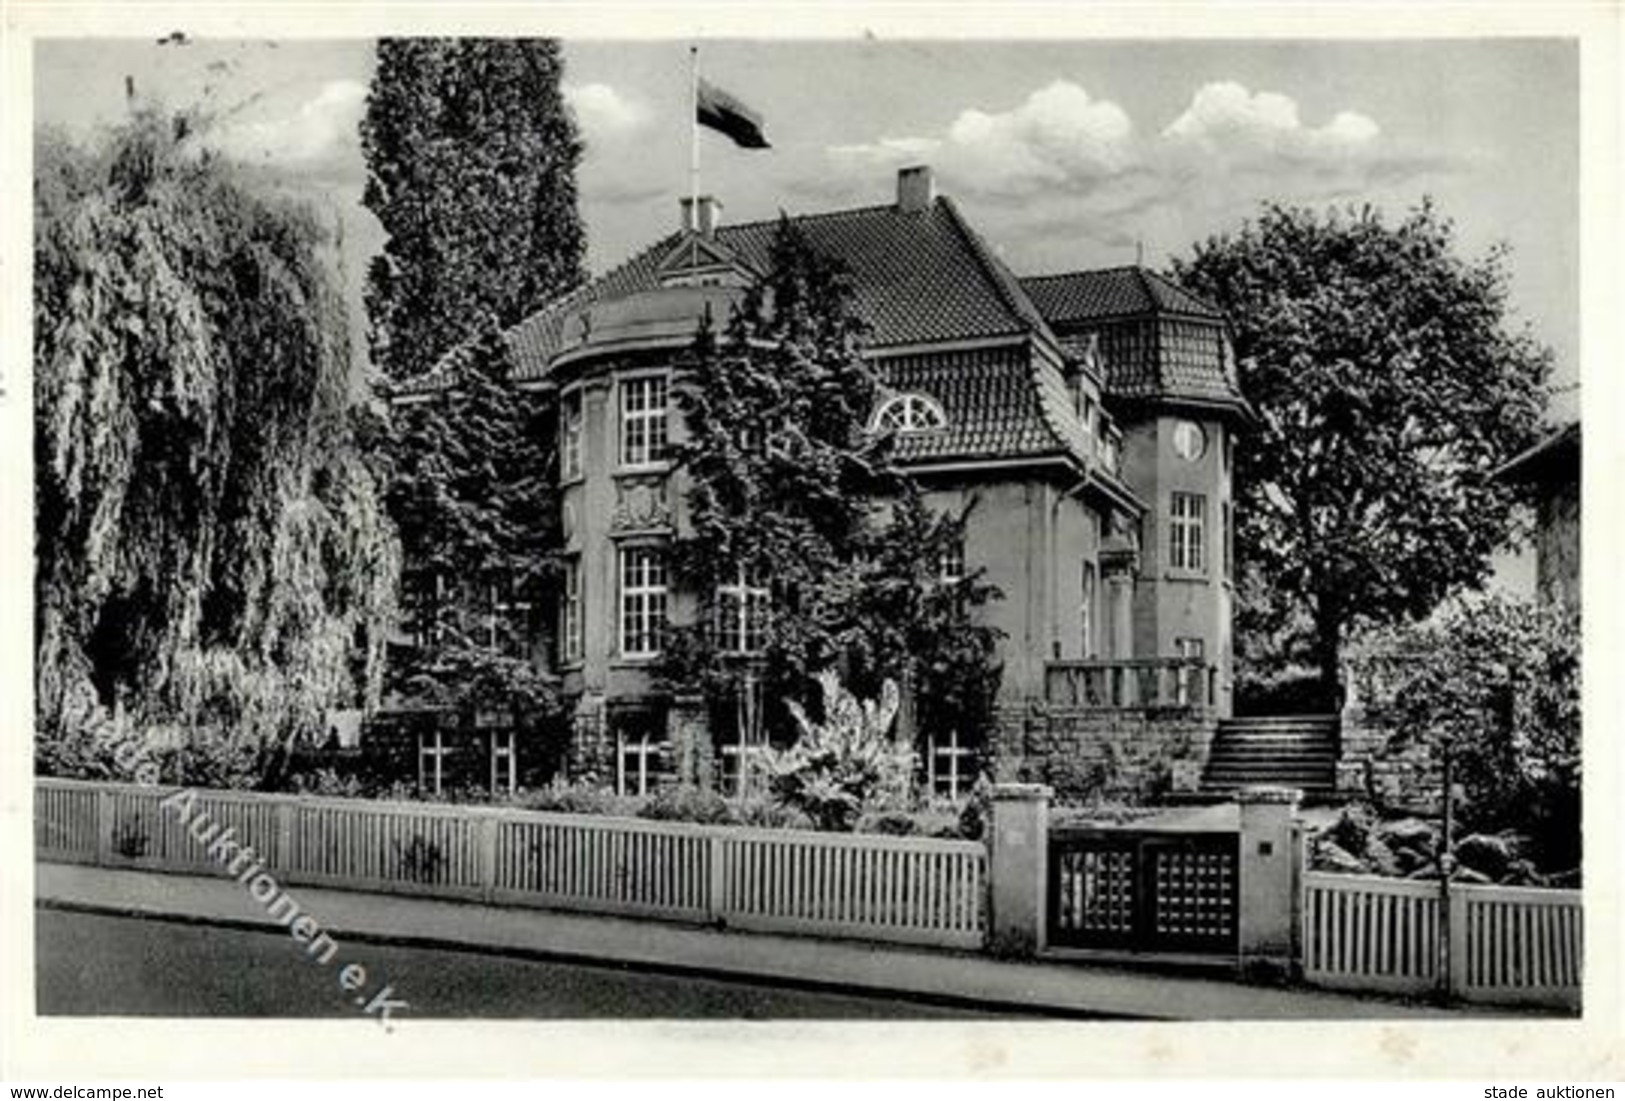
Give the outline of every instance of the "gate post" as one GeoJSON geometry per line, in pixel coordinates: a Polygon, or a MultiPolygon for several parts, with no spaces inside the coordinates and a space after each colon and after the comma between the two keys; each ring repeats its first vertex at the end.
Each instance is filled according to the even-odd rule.
{"type": "Polygon", "coordinates": [[[1291,788],[1251,787],[1237,793],[1240,821],[1239,862],[1238,957],[1243,973],[1287,977],[1293,970],[1294,921],[1298,906],[1295,895],[1301,876],[1297,866],[1302,860],[1299,846],[1294,845],[1296,810],[1302,792],[1291,788]]]}
{"type": "Polygon", "coordinates": [[[1012,783],[994,785],[988,835],[990,893],[988,946],[996,955],[1032,957],[1044,948],[1047,883],[1048,803],[1052,790],[1045,785],[1012,783]]]}

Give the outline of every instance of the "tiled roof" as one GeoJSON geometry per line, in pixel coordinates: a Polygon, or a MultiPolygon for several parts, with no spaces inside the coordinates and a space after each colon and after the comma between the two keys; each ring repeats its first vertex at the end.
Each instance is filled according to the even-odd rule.
{"type": "Polygon", "coordinates": [[[881,364],[887,389],[896,392],[924,392],[941,404],[949,424],[943,429],[901,434],[896,439],[896,457],[907,461],[1053,455],[1067,451],[1067,441],[1054,431],[1043,409],[1042,387],[1034,384],[1033,352],[1020,346],[935,352],[888,359],[881,364]]]}
{"type": "Polygon", "coordinates": [[[1021,284],[1044,317],[1053,325],[1062,326],[1072,323],[1155,313],[1173,314],[1222,321],[1225,317],[1217,308],[1154,271],[1138,266],[1124,267],[1023,278],[1021,284]]]}
{"type": "MultiPolygon", "coordinates": [[[[925,212],[907,213],[887,205],[792,218],[814,249],[843,261],[851,272],[855,310],[869,326],[868,346],[878,349],[1037,332],[1049,335],[1043,319],[1014,278],[963,221],[950,200],[940,197],[925,212]]],[[[521,379],[539,378],[561,346],[562,331],[569,315],[592,303],[658,287],[660,262],[681,238],[673,233],[609,273],[530,317],[509,332],[521,379]]],[[[777,220],[718,226],[715,240],[756,273],[767,270],[777,220]]]]}
{"type": "Polygon", "coordinates": [[[1122,399],[1174,399],[1245,407],[1226,347],[1223,313],[1162,276],[1138,266],[1023,279],[1022,285],[1059,335],[1062,349],[1071,357],[1081,357],[1093,341],[1104,365],[1106,395],[1122,399]]]}

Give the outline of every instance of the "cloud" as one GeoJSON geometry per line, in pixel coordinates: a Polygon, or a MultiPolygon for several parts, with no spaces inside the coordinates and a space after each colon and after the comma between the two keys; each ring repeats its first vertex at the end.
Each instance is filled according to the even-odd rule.
{"type": "Polygon", "coordinates": [[[366,87],[355,81],[341,80],[327,82],[312,96],[282,115],[233,121],[224,126],[213,143],[224,152],[241,159],[272,164],[277,167],[306,168],[320,172],[358,159],[357,127],[365,109],[366,87]]]}
{"type": "Polygon", "coordinates": [[[884,137],[872,143],[837,146],[829,150],[831,157],[853,169],[930,159],[948,177],[971,191],[997,197],[1018,197],[1056,189],[1080,191],[1133,169],[1137,160],[1132,123],[1125,111],[1112,101],[1096,99],[1077,84],[1059,80],[1030,94],[1026,100],[1008,111],[992,112],[971,108],[963,110],[940,137],[884,137]]]}
{"type": "Polygon", "coordinates": [[[1195,92],[1187,109],[1163,130],[1161,136],[1168,151],[1211,158],[1227,166],[1264,166],[1281,162],[1293,165],[1335,166],[1379,158],[1383,152],[1380,126],[1371,118],[1355,111],[1341,110],[1320,128],[1303,125],[1296,101],[1277,92],[1252,92],[1238,83],[1227,81],[1205,84],[1195,92]]]}
{"type": "Polygon", "coordinates": [[[1140,241],[1184,241],[1251,212],[1260,200],[1311,203],[1354,199],[1434,173],[1460,170],[1473,162],[1459,155],[1406,145],[1389,137],[1374,118],[1349,107],[1307,123],[1294,98],[1272,90],[1253,91],[1231,80],[1196,87],[1185,107],[1160,129],[1138,130],[1125,110],[1071,82],[1059,80],[1037,90],[1009,111],[964,108],[942,132],[888,137],[826,149],[831,168],[816,190],[830,196],[870,189],[903,163],[931,163],[948,191],[975,202],[991,228],[1027,252],[1066,266],[1066,242],[1087,241],[1104,248],[1125,249],[1140,241]]]}
{"type": "Polygon", "coordinates": [[[579,85],[567,84],[562,87],[562,92],[584,130],[592,137],[619,136],[639,128],[647,118],[647,111],[638,103],[624,96],[610,85],[598,82],[579,85]]]}

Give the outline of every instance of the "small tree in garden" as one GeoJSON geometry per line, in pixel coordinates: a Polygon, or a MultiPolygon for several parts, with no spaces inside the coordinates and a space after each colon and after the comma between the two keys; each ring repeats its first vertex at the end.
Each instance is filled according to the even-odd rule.
{"type": "Polygon", "coordinates": [[[780,802],[805,814],[821,831],[852,831],[863,812],[899,801],[906,795],[913,761],[906,747],[898,747],[891,733],[900,702],[896,683],[886,680],[878,700],[860,700],[843,686],[838,675],[830,669],[817,677],[822,694],[823,721],[813,721],[796,700],[787,704],[800,733],[792,747],[772,754],[768,767],[772,792],[780,802]]]}
{"type": "Polygon", "coordinates": [[[1464,602],[1429,623],[1385,633],[1365,642],[1363,666],[1380,665],[1380,675],[1366,677],[1378,694],[1368,704],[1373,720],[1389,731],[1394,748],[1420,743],[1437,755],[1451,753],[1454,776],[1466,793],[1460,816],[1467,830],[1513,830],[1529,835],[1543,864],[1550,869],[1574,867],[1580,857],[1580,706],[1578,617],[1573,612],[1492,596],[1464,602]]]}

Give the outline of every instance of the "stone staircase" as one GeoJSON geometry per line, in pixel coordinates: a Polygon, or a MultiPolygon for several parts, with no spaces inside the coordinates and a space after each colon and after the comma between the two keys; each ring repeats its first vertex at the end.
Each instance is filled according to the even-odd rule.
{"type": "Polygon", "coordinates": [[[1262,785],[1294,787],[1303,790],[1306,798],[1328,798],[1335,792],[1339,723],[1336,714],[1233,718],[1219,721],[1200,784],[1203,794],[1225,796],[1247,786],[1262,785]]]}

